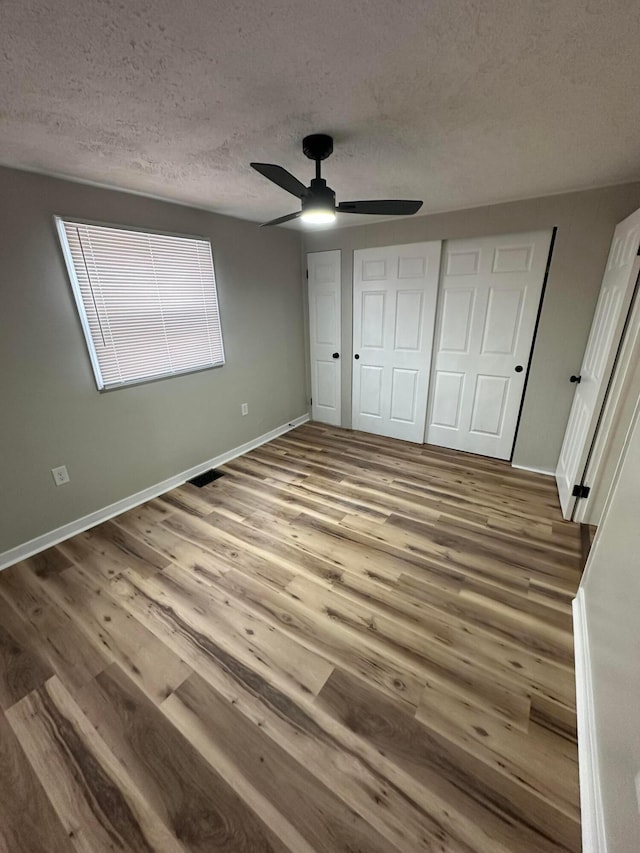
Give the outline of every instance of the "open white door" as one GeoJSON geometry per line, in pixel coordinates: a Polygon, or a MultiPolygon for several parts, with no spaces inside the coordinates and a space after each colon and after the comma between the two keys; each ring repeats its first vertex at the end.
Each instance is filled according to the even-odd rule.
{"type": "Polygon", "coordinates": [[[577,378],[575,394],[556,470],[556,479],[563,516],[570,520],[578,496],[586,464],[629,311],[640,266],[638,254],[640,242],[640,209],[616,226],[594,317],[581,368],[577,378]]]}
{"type": "Polygon", "coordinates": [[[353,428],[419,443],[423,443],[437,295],[441,242],[430,242],[354,251],[354,266],[353,399],[352,404],[353,428]]]}
{"type": "Polygon", "coordinates": [[[307,254],[308,284],[310,356],[312,397],[311,415],[312,420],[336,426],[341,426],[341,252],[337,250],[307,254]]]}
{"type": "Polygon", "coordinates": [[[511,455],[548,258],[552,232],[546,231],[477,239],[448,241],[444,249],[436,350],[428,426],[426,438],[427,443],[508,460],[511,455]]]}

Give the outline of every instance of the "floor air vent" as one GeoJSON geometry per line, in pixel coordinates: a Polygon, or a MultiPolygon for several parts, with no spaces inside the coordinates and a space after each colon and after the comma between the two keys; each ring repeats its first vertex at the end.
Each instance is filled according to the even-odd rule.
{"type": "Polygon", "coordinates": [[[207,471],[187,481],[187,482],[200,488],[214,481],[223,476],[223,473],[215,469],[211,469],[207,471]]]}

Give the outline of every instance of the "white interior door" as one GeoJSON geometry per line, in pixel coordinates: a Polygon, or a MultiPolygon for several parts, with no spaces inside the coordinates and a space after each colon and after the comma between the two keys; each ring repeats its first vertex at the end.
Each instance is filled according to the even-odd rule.
{"type": "Polygon", "coordinates": [[[423,441],[435,319],[441,242],[430,242],[354,251],[354,270],[353,395],[352,402],[353,428],[419,443],[423,441]]]}
{"type": "Polygon", "coordinates": [[[556,471],[557,487],[564,517],[570,520],[576,501],[573,488],[580,485],[626,321],[640,267],[638,253],[640,241],[640,209],[619,224],[615,230],[598,301],[582,364],[556,471]]]}
{"type": "Polygon", "coordinates": [[[310,355],[312,397],[311,412],[312,420],[337,426],[341,424],[341,253],[337,250],[307,254],[310,355]]]}
{"type": "Polygon", "coordinates": [[[507,460],[511,455],[548,257],[552,232],[545,231],[470,240],[448,241],[444,250],[435,362],[426,442],[433,444],[507,460]]]}

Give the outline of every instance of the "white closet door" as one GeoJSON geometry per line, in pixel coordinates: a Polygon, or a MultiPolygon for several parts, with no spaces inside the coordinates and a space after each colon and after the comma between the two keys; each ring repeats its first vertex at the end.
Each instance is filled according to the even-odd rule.
{"type": "Polygon", "coordinates": [[[596,309],[580,372],[556,471],[557,487],[564,517],[570,520],[576,501],[573,488],[580,485],[627,318],[640,268],[638,255],[640,239],[640,209],[619,224],[615,230],[596,309]]]}
{"type": "Polygon", "coordinates": [[[551,231],[469,240],[448,241],[444,249],[435,364],[426,442],[433,444],[503,459],[510,458],[512,450],[552,235],[551,231]]]}
{"type": "Polygon", "coordinates": [[[419,443],[423,441],[434,329],[441,242],[432,242],[354,251],[354,295],[353,428],[419,443]]]}
{"type": "Polygon", "coordinates": [[[307,254],[309,313],[309,323],[312,399],[311,414],[312,420],[336,426],[341,426],[341,252],[337,250],[307,254]]]}

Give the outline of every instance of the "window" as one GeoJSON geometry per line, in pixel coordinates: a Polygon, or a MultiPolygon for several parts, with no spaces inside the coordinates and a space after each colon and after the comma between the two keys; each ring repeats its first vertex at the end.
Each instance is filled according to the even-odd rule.
{"type": "Polygon", "coordinates": [[[224,354],[213,262],[210,243],[203,239],[144,232],[55,218],[98,389],[107,389],[224,364],[224,354]]]}

